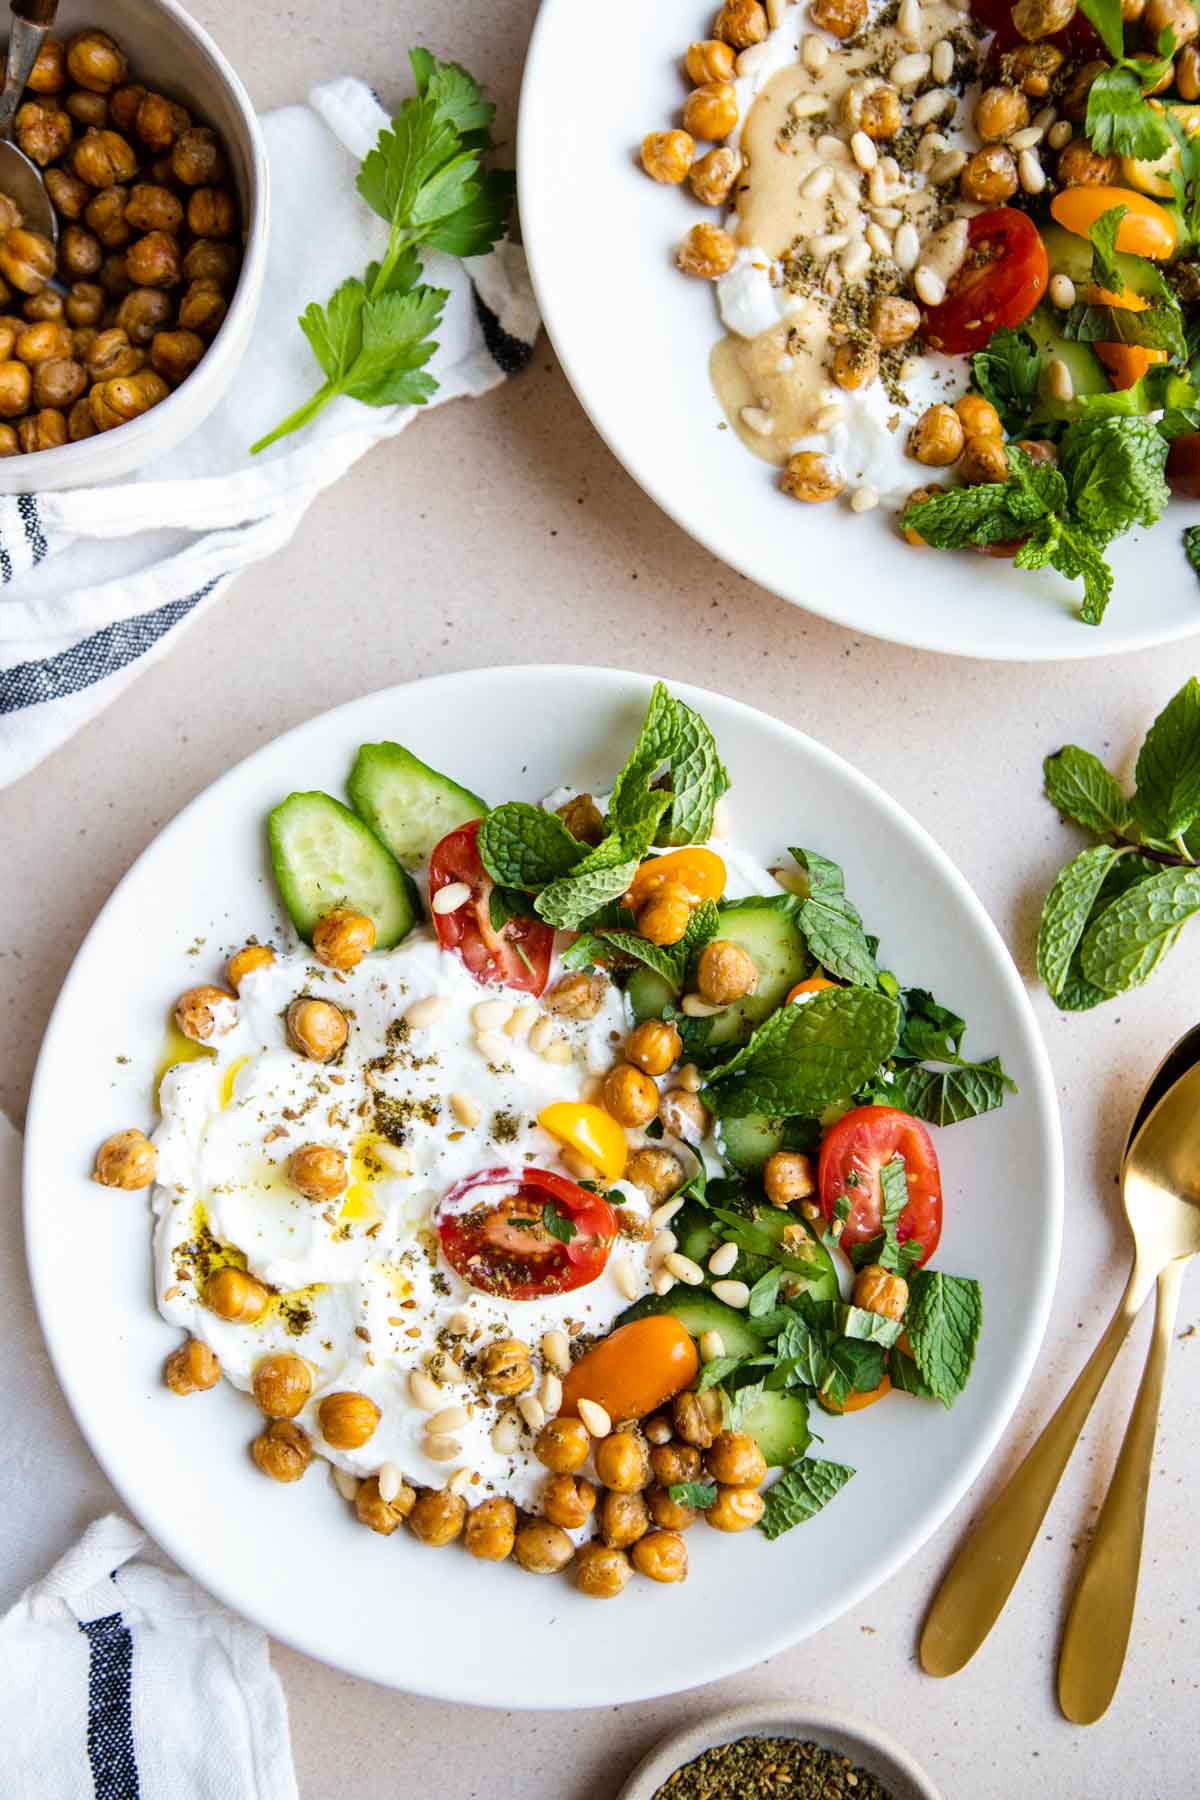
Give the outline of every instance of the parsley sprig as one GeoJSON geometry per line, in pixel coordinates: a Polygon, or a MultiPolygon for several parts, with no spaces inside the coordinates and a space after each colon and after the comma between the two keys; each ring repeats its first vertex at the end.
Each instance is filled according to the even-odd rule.
{"type": "Polygon", "coordinates": [[[515,189],[512,172],[482,169],[481,158],[491,145],[489,129],[494,110],[470,75],[456,63],[442,64],[422,48],[409,51],[418,93],[406,101],[361,166],[356,184],[361,197],[389,226],[389,243],[382,259],[343,283],[323,306],[313,302],[298,320],[326,379],[309,399],[251,447],[254,454],[310,423],[335,396],[344,395],[370,406],[426,403],[439,384],[425,367],[438,346],[434,337],[449,293],[421,282],[420,248],[431,248],[461,258],[489,251],[505,230],[515,189]]]}

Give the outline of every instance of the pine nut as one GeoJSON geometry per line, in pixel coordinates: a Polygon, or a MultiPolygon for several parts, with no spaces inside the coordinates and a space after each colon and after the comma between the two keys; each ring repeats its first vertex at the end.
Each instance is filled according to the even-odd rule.
{"type": "Polygon", "coordinates": [[[834,193],[841,199],[850,204],[857,204],[859,200],[862,172],[856,167],[837,170],[834,176],[834,193]]]}
{"type": "MultiPolygon", "coordinates": [[[[681,1009],[686,1016],[700,1018],[710,1017],[727,1010],[728,1003],[714,1004],[706,1001],[698,994],[685,994],[681,1003],[681,1009]]],[[[848,241],[845,235],[828,234],[810,239],[810,249],[815,256],[832,255],[835,250],[843,248],[848,241]]]]}
{"type": "Polygon", "coordinates": [[[613,1265],[613,1278],[618,1291],[625,1299],[632,1301],[638,1298],[640,1290],[640,1284],[637,1273],[627,1257],[619,1257],[613,1265]]]}
{"type": "Polygon", "coordinates": [[[775,29],[782,21],[788,0],[765,0],[768,25],[770,29],[775,29]]]}
{"type": "Polygon", "coordinates": [[[797,119],[810,118],[827,111],[829,102],[827,97],[816,93],[807,93],[798,96],[789,103],[789,113],[797,119]]]}
{"type": "Polygon", "coordinates": [[[676,1079],[676,1085],[685,1091],[693,1093],[698,1093],[703,1085],[703,1077],[696,1064],[691,1063],[681,1066],[676,1079]]]}
{"type": "Polygon", "coordinates": [[[955,179],[966,165],[966,153],[960,150],[950,150],[939,155],[932,164],[929,172],[931,184],[940,185],[955,179]]]}
{"type": "Polygon", "coordinates": [[[455,1472],[447,1484],[447,1491],[457,1497],[461,1497],[465,1493],[471,1482],[471,1472],[468,1468],[464,1467],[455,1472]]]}
{"type": "Polygon", "coordinates": [[[1046,105],[1033,117],[1032,124],[1044,133],[1048,132],[1057,119],[1057,113],[1054,105],[1046,105]]]}
{"type": "Polygon", "coordinates": [[[1012,134],[1007,141],[1011,150],[1019,152],[1033,148],[1041,142],[1044,134],[1041,128],[1031,125],[1012,134]]]}
{"type": "Polygon", "coordinates": [[[542,1053],[543,1060],[555,1065],[564,1065],[570,1062],[573,1054],[571,1046],[565,1038],[560,1036],[551,1041],[542,1053]]]}
{"type": "MultiPolygon", "coordinates": [[[[872,222],[867,225],[865,233],[866,244],[872,252],[881,257],[890,259],[892,252],[892,238],[878,223],[872,222]]],[[[842,260],[843,272],[850,278],[850,272],[847,266],[848,251],[842,260]]]]}
{"type": "Polygon", "coordinates": [[[533,1025],[528,1034],[529,1048],[536,1054],[541,1054],[554,1037],[556,1029],[549,1017],[541,1016],[533,1025]]]}
{"type": "Polygon", "coordinates": [[[933,306],[940,304],[945,297],[945,284],[941,277],[927,266],[922,266],[917,269],[914,279],[914,288],[918,298],[928,305],[933,306]]]}
{"type": "Polygon", "coordinates": [[[549,1371],[544,1374],[539,1387],[539,1398],[547,1416],[557,1415],[562,1405],[563,1391],[561,1379],[557,1374],[549,1371]]]}
{"type": "Polygon", "coordinates": [[[734,1308],[741,1309],[748,1305],[750,1289],[745,1282],[738,1280],[723,1280],[714,1283],[712,1289],[714,1296],[734,1308]]]}
{"type": "Polygon", "coordinates": [[[540,1351],[544,1363],[561,1375],[569,1372],[571,1365],[569,1340],[564,1330],[552,1329],[545,1332],[540,1341],[540,1351]]]}
{"type": "Polygon", "coordinates": [[[426,1029],[446,1014],[449,1008],[449,1000],[444,996],[435,994],[416,1002],[408,1007],[404,1015],[404,1022],[412,1029],[426,1029]]]}
{"type": "Polygon", "coordinates": [[[376,1477],[380,1499],[386,1504],[390,1504],[398,1495],[403,1484],[402,1472],[395,1463],[389,1461],[380,1466],[376,1477]]]}
{"type": "Polygon", "coordinates": [[[412,1400],[421,1410],[432,1413],[440,1407],[445,1396],[436,1382],[426,1372],[414,1370],[409,1373],[409,1389],[412,1400]]]}
{"type": "Polygon", "coordinates": [[[829,47],[824,39],[814,34],[806,34],[802,41],[801,58],[806,68],[812,73],[816,73],[823,69],[828,59],[829,47]]]}
{"type": "Polygon", "coordinates": [[[850,140],[851,153],[858,167],[865,171],[871,171],[878,163],[878,151],[874,142],[865,132],[860,130],[853,133],[850,140]]]}
{"type": "Polygon", "coordinates": [[[482,1109],[474,1099],[460,1091],[456,1091],[449,1096],[450,1108],[459,1124],[468,1128],[476,1127],[482,1117],[482,1109]]]}
{"type": "Polygon", "coordinates": [[[674,1233],[667,1229],[663,1229],[658,1232],[652,1240],[647,1251],[647,1260],[651,1262],[661,1262],[672,1252],[677,1248],[677,1239],[674,1233]]]}
{"type": "Polygon", "coordinates": [[[526,1036],[539,1016],[540,1010],[537,1006],[530,1004],[518,1007],[505,1024],[504,1029],[510,1037],[519,1038],[526,1036]]]}
{"type": "Polygon", "coordinates": [[[460,881],[451,883],[437,890],[431,898],[431,909],[435,914],[446,915],[460,908],[471,898],[472,890],[468,883],[460,881]]]}
{"type": "Polygon", "coordinates": [[[890,232],[902,223],[904,216],[901,210],[893,206],[876,206],[872,203],[872,211],[875,222],[882,228],[890,232]]]}
{"type": "Polygon", "coordinates": [[[1069,120],[1059,120],[1048,129],[1047,140],[1050,147],[1057,150],[1066,146],[1071,140],[1073,133],[1073,126],[1069,120]]]}
{"type": "Polygon", "coordinates": [[[844,163],[850,159],[847,145],[841,137],[834,134],[826,133],[818,137],[815,148],[823,162],[839,162],[844,163]]]}
{"type": "Polygon", "coordinates": [[[452,1315],[446,1323],[445,1329],[450,1335],[458,1337],[464,1336],[470,1328],[471,1321],[468,1313],[464,1311],[458,1311],[452,1315]]]}
{"type": "MultiPolygon", "coordinates": [[[[846,280],[851,282],[859,280],[867,271],[871,260],[871,245],[862,238],[848,246],[842,255],[840,261],[842,272],[846,280]]],[[[877,227],[870,228],[878,231],[877,227]]]]}
{"type": "Polygon", "coordinates": [[[502,1067],[509,1059],[509,1046],[504,1037],[496,1032],[479,1033],[475,1040],[475,1049],[491,1067],[502,1067]]]}
{"type": "Polygon", "coordinates": [[[471,1010],[471,1018],[477,1032],[498,1030],[505,1025],[511,1016],[514,1009],[511,1002],[501,999],[478,1002],[471,1010]]]}
{"type": "Polygon", "coordinates": [[[868,197],[872,206],[885,206],[894,198],[894,180],[881,163],[870,174],[868,180],[868,197]]]}
{"type": "Polygon", "coordinates": [[[612,1421],[607,1411],[599,1404],[588,1399],[581,1399],[578,1403],[579,1416],[591,1436],[595,1438],[603,1438],[612,1431],[612,1421]]]}
{"type": "Polygon", "coordinates": [[[932,60],[930,54],[923,52],[908,53],[897,59],[890,70],[890,79],[897,88],[914,87],[930,73],[932,60]]]}
{"type": "Polygon", "coordinates": [[[852,128],[856,128],[861,124],[864,96],[865,98],[863,83],[854,83],[845,92],[843,103],[845,120],[852,128]]]}
{"type": "Polygon", "coordinates": [[[833,429],[843,419],[844,409],[840,404],[834,403],[822,409],[816,416],[814,420],[814,429],[821,434],[833,429]]]}
{"type": "Polygon", "coordinates": [[[931,54],[931,72],[935,81],[941,84],[948,83],[953,75],[955,58],[954,47],[948,39],[941,39],[935,45],[931,54]]]}
{"type": "Polygon", "coordinates": [[[435,1380],[446,1386],[461,1385],[467,1378],[465,1371],[448,1355],[440,1350],[434,1350],[428,1354],[425,1360],[426,1366],[435,1380]]]}
{"type": "Polygon", "coordinates": [[[897,15],[896,25],[900,36],[906,41],[916,43],[920,41],[921,23],[921,12],[919,0],[903,0],[897,15]]]}
{"type": "Polygon", "coordinates": [[[744,406],[740,412],[740,419],[749,429],[760,435],[772,435],[776,422],[768,413],[761,408],[753,406],[744,406]]]}
{"type": "Polygon", "coordinates": [[[545,1411],[539,1399],[531,1394],[526,1394],[517,1401],[518,1412],[531,1432],[539,1432],[545,1421],[545,1411]]]}
{"type": "Polygon", "coordinates": [[[1061,358],[1054,358],[1049,365],[1047,376],[1047,385],[1052,396],[1057,400],[1066,402],[1072,400],[1075,392],[1073,378],[1066,362],[1061,358]]]}
{"type": "Polygon", "coordinates": [[[466,1427],[469,1422],[469,1415],[465,1407],[459,1406],[449,1406],[441,1409],[426,1421],[426,1432],[432,1436],[440,1436],[449,1435],[466,1427]]]}
{"type": "Polygon", "coordinates": [[[702,1362],[707,1364],[717,1360],[725,1355],[725,1344],[718,1330],[711,1329],[702,1333],[699,1342],[699,1351],[702,1362]]]}
{"type": "Polygon", "coordinates": [[[349,1502],[353,1502],[357,1495],[359,1487],[359,1479],[349,1472],[335,1465],[331,1465],[331,1473],[333,1482],[340,1495],[349,1502]]]}
{"type": "Polygon", "coordinates": [[[737,1260],[738,1249],[735,1243],[727,1242],[719,1246],[708,1259],[709,1272],[719,1277],[729,1274],[737,1260]]]}
{"type": "Polygon", "coordinates": [[[809,1223],[815,1223],[822,1217],[822,1209],[818,1203],[810,1201],[801,1202],[801,1214],[809,1223]]]}
{"type": "Polygon", "coordinates": [[[850,509],[857,514],[861,514],[871,510],[879,505],[879,495],[876,489],[868,485],[864,485],[855,490],[850,499],[850,509]]]}
{"type": "Polygon", "coordinates": [[[504,1412],[490,1433],[491,1446],[501,1455],[510,1455],[516,1452],[520,1442],[521,1428],[519,1416],[512,1410],[504,1412]]]}
{"type": "Polygon", "coordinates": [[[412,1174],[413,1168],[411,1157],[408,1151],[385,1140],[372,1141],[370,1148],[370,1156],[390,1173],[399,1176],[408,1176],[412,1174]]]}
{"type": "Polygon", "coordinates": [[[814,200],[820,200],[829,193],[833,182],[833,171],[827,166],[819,166],[807,176],[801,186],[801,190],[805,197],[814,200]]]}
{"type": "Polygon", "coordinates": [[[663,1267],[678,1280],[690,1286],[702,1286],[704,1279],[704,1270],[690,1258],[676,1251],[670,1251],[663,1258],[663,1267]]]}
{"type": "Polygon", "coordinates": [[[955,96],[943,87],[927,91],[913,103],[910,113],[910,121],[913,125],[922,126],[942,116],[955,105],[955,96]]]}
{"type": "Polygon", "coordinates": [[[906,220],[896,231],[894,241],[894,257],[898,267],[907,272],[915,268],[920,254],[920,241],[915,226],[906,220]]]}
{"type": "Polygon", "coordinates": [[[447,1462],[455,1460],[461,1453],[461,1444],[456,1438],[442,1435],[430,1435],[425,1438],[422,1447],[425,1455],[433,1462],[447,1462]]]}
{"type": "Polygon", "coordinates": [[[1042,192],[1046,185],[1047,177],[1039,158],[1033,150],[1027,149],[1022,151],[1018,159],[1018,173],[1022,188],[1028,193],[1035,194],[1042,192]]]}
{"type": "Polygon", "coordinates": [[[650,1223],[658,1230],[664,1228],[684,1206],[683,1198],[676,1197],[664,1203],[650,1213],[650,1223]]]}
{"type": "Polygon", "coordinates": [[[837,266],[831,260],[826,266],[825,272],[822,282],[822,289],[829,296],[835,298],[840,294],[843,284],[843,279],[837,266]]]}
{"type": "Polygon", "coordinates": [[[1076,302],[1076,288],[1071,278],[1062,272],[1051,277],[1048,288],[1048,294],[1052,304],[1060,310],[1069,310],[1076,302]]]}
{"type": "Polygon", "coordinates": [[[652,1289],[657,1296],[663,1297],[672,1290],[675,1284],[675,1278],[664,1268],[655,1272],[651,1281],[652,1289]]]}

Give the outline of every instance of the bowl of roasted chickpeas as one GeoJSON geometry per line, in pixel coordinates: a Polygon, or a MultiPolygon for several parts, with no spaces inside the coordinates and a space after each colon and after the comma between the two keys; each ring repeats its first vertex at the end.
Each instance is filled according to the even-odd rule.
{"type": "Polygon", "coordinates": [[[108,0],[99,12],[85,0],[62,0],[53,34],[45,41],[13,123],[16,142],[41,170],[57,221],[57,240],[28,228],[15,202],[0,193],[0,493],[91,485],[124,475],[174,448],[212,412],[232,380],[250,337],[266,264],[268,168],[260,129],[244,86],[215,44],[174,0],[108,0]]]}

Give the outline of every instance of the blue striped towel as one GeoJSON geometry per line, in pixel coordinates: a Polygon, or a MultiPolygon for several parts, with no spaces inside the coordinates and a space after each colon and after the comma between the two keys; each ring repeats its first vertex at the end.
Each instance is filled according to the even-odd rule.
{"type": "MultiPolygon", "coordinates": [[[[251,460],[248,446],[313,392],[318,372],[294,319],[311,297],[327,297],[345,277],[381,255],[387,230],[353,190],[357,166],[388,119],[368,87],[347,77],[314,90],[307,105],[282,108],[263,119],[271,176],[271,240],[261,309],[240,375],[216,412],[193,437],[136,478],[92,490],[0,497],[0,787],[24,774],[120,694],[140,670],[176,642],[187,622],[215,603],[242,569],[288,542],[312,500],[378,441],[402,431],[421,408],[370,409],[350,400],[335,401],[306,432],[251,460]]],[[[428,281],[450,292],[431,369],[440,385],[432,403],[484,393],[527,362],[540,324],[521,249],[503,242],[492,255],[463,264],[433,252],[424,257],[428,281]]]]}

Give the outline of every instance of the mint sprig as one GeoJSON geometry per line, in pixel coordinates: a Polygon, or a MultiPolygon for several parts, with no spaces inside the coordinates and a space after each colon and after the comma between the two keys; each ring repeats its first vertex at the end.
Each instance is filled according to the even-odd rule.
{"type": "Polygon", "coordinates": [[[826,1460],[806,1457],[794,1463],[766,1492],[764,1512],[759,1528],[772,1540],[816,1515],[838,1494],[856,1472],[852,1467],[826,1460]]]}
{"type": "Polygon", "coordinates": [[[897,1003],[884,993],[860,987],[821,991],[803,1006],[783,1006],[755,1030],[748,1043],[725,1064],[712,1071],[704,1092],[706,1103],[719,1117],[742,1117],[755,1112],[781,1117],[797,1115],[817,1116],[833,1101],[854,1094],[889,1056],[895,1044],[900,1017],[897,1003]]]}
{"type": "Polygon", "coordinates": [[[927,1269],[916,1271],[910,1277],[910,1299],[904,1322],[918,1372],[936,1399],[948,1408],[967,1384],[982,1324],[982,1295],[978,1281],[927,1269]]]}

